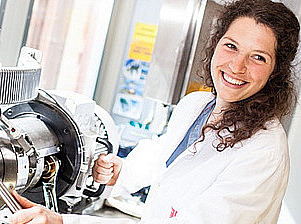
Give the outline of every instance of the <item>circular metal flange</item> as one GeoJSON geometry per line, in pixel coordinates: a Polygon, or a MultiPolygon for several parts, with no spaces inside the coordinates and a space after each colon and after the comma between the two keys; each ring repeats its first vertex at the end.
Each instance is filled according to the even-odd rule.
{"type": "MultiPolygon", "coordinates": [[[[62,196],[75,182],[79,172],[81,163],[82,146],[82,142],[80,134],[75,124],[68,114],[58,106],[44,103],[37,100],[27,102],[18,104],[7,109],[3,114],[9,119],[13,119],[18,117],[32,115],[43,121],[56,135],[60,145],[61,151],[54,156],[60,160],[61,164],[57,178],[56,187],[57,197],[62,196]]],[[[37,203],[44,203],[42,184],[40,180],[36,185],[31,187],[21,194],[37,203]]]]}

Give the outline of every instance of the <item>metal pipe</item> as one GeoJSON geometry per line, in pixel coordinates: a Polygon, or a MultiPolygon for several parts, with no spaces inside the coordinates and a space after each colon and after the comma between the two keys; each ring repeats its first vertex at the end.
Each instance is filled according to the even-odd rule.
{"type": "Polygon", "coordinates": [[[11,194],[7,188],[1,180],[0,182],[0,196],[12,213],[16,213],[17,211],[22,209],[21,205],[17,202],[17,201],[11,194]]]}

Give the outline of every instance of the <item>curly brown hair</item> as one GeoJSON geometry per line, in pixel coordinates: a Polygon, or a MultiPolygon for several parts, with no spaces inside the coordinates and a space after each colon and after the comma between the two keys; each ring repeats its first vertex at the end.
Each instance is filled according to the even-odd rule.
{"type": "Polygon", "coordinates": [[[230,103],[229,107],[223,111],[222,119],[218,122],[214,124],[208,124],[203,127],[201,140],[203,142],[205,130],[209,128],[216,131],[220,141],[215,147],[219,152],[229,147],[233,147],[236,143],[248,138],[255,134],[259,130],[266,129],[266,122],[276,118],[280,119],[291,111],[295,104],[297,95],[293,79],[293,61],[297,52],[300,26],[298,20],[292,11],[287,8],[283,3],[278,3],[267,0],[239,0],[226,4],[217,21],[215,27],[213,34],[206,49],[206,57],[204,66],[205,74],[205,81],[207,86],[212,88],[213,94],[216,94],[210,72],[210,65],[213,54],[218,42],[226,32],[233,21],[241,17],[253,18],[257,23],[262,24],[272,29],[275,35],[277,42],[276,51],[276,61],[274,69],[269,78],[264,88],[249,98],[236,102],[230,103]],[[225,131],[231,134],[226,137],[222,137],[225,131]]]}

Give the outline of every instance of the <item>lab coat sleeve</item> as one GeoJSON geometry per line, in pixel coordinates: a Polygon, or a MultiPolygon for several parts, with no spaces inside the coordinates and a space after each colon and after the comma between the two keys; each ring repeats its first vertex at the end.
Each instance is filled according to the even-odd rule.
{"type": "Polygon", "coordinates": [[[115,186],[111,192],[111,196],[116,196],[124,193],[135,192],[143,187],[150,185],[155,178],[166,168],[166,162],[169,157],[183,138],[190,125],[187,120],[190,116],[183,116],[183,114],[190,114],[191,106],[196,104],[200,99],[205,98],[205,103],[213,95],[206,93],[191,93],[184,97],[180,101],[174,109],[165,134],[156,139],[146,139],[141,141],[127,157],[123,164],[120,175],[115,186]]]}
{"type": "Polygon", "coordinates": [[[135,224],[136,222],[132,220],[125,218],[109,218],[101,217],[86,215],[67,214],[66,214],[64,214],[62,215],[63,219],[63,224],[85,224],[83,223],[90,224],[135,224]]]}
{"type": "MultiPolygon", "coordinates": [[[[250,224],[259,223],[266,215],[266,211],[273,209],[278,215],[287,184],[289,168],[289,162],[286,156],[279,157],[274,151],[263,151],[258,150],[254,152],[241,153],[219,176],[216,180],[206,191],[192,199],[190,208],[186,210],[186,214],[179,214],[178,221],[173,223],[178,223],[221,224],[250,224]],[[191,221],[192,218],[195,222],[191,221]]],[[[274,220],[270,223],[277,223],[277,220],[274,220]]],[[[269,217],[269,220],[276,218],[269,217]]]]}
{"type": "Polygon", "coordinates": [[[124,193],[133,193],[144,187],[151,185],[152,180],[165,168],[165,163],[163,157],[162,159],[163,154],[164,136],[159,139],[147,140],[142,140],[128,156],[127,158],[123,160],[122,168],[118,179],[116,183],[111,192],[110,196],[116,196],[120,195],[124,193]]]}
{"type": "Polygon", "coordinates": [[[83,215],[71,214],[64,214],[62,215],[63,219],[63,224],[78,224],[87,223],[91,224],[96,223],[101,224],[100,219],[99,217],[83,215]]]}

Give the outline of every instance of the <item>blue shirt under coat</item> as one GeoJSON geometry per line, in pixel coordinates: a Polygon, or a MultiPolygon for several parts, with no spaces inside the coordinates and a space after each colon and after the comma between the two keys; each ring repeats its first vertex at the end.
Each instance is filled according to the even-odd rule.
{"type": "Polygon", "coordinates": [[[206,124],[209,117],[215,106],[216,101],[215,97],[213,100],[209,102],[192,125],[191,126],[187,132],[185,136],[181,142],[166,162],[166,167],[167,167],[183,152],[190,146],[198,139],[200,138],[202,129],[205,124],[206,124]]]}

